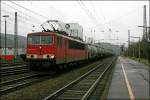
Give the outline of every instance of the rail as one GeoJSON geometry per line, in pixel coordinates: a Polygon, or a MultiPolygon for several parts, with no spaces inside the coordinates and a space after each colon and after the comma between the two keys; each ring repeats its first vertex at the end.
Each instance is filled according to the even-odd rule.
{"type": "Polygon", "coordinates": [[[106,61],[98,65],[94,68],[83,75],[62,88],[46,97],[44,100],[53,100],[57,98],[57,100],[72,99],[87,100],[92,93],[104,74],[106,73],[111,66],[112,64],[115,60],[115,58],[107,60],[106,61]],[[107,64],[108,62],[109,60],[109,64],[107,64]]]}

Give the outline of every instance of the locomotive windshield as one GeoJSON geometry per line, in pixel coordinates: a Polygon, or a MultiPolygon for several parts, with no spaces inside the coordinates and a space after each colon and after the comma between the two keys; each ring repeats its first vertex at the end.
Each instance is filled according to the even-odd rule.
{"type": "Polygon", "coordinates": [[[40,36],[28,36],[28,43],[31,44],[40,44],[40,36]]]}
{"type": "Polygon", "coordinates": [[[52,44],[53,42],[53,36],[41,36],[41,44],[52,44]]]}
{"type": "Polygon", "coordinates": [[[28,36],[28,44],[53,44],[54,40],[53,36],[28,36]]]}

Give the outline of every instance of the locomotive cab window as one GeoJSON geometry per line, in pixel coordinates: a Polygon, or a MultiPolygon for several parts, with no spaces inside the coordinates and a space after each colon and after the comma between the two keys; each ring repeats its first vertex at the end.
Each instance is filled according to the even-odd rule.
{"type": "Polygon", "coordinates": [[[53,40],[53,36],[41,36],[41,44],[53,44],[54,38],[53,40]]]}
{"type": "Polygon", "coordinates": [[[29,43],[27,44],[40,44],[40,36],[28,36],[27,42],[29,43]]]}
{"type": "Polygon", "coordinates": [[[59,37],[59,35],[57,39],[58,47],[62,47],[62,37],[59,37]]]}

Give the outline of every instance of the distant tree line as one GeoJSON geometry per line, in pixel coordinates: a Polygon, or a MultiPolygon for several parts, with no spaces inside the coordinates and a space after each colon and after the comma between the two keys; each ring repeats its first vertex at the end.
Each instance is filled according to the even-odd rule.
{"type": "Polygon", "coordinates": [[[140,58],[148,59],[150,63],[150,42],[149,42],[144,39],[143,39],[139,42],[141,43],[138,42],[130,44],[129,47],[125,50],[123,54],[124,54],[124,56],[134,57],[138,58],[139,56],[139,46],[140,44],[140,58]]]}

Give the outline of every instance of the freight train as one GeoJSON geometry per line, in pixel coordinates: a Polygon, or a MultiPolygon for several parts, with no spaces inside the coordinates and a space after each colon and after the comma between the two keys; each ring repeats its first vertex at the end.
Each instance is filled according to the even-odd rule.
{"type": "MultiPolygon", "coordinates": [[[[59,67],[55,65],[66,65],[72,63],[82,62],[93,59],[97,59],[101,57],[108,56],[112,55],[112,54],[111,50],[105,49],[100,47],[93,44],[88,44],[81,40],[72,36],[69,36],[66,32],[61,30],[61,31],[56,29],[53,27],[52,28],[54,29],[52,30],[47,29],[42,26],[43,30],[44,31],[40,32],[28,33],[27,38],[27,48],[26,57],[28,66],[33,70],[35,70],[41,68],[46,68],[56,69],[56,67],[59,67]]],[[[52,24],[50,25],[53,26],[53,25],[52,24]]]]}

